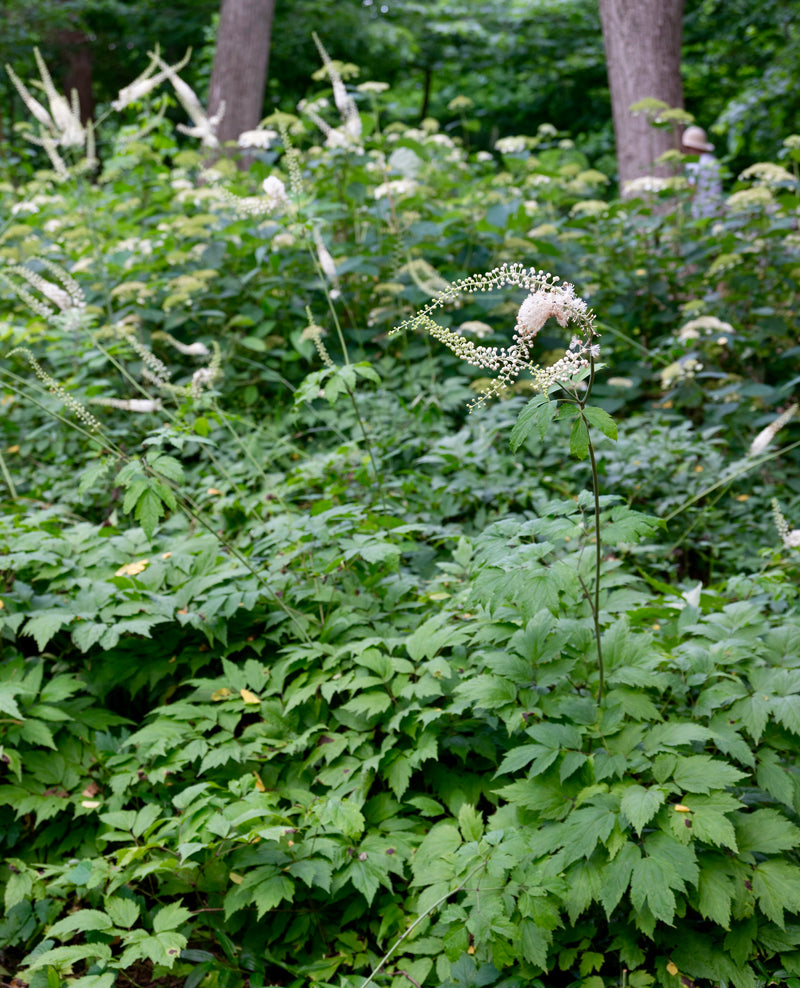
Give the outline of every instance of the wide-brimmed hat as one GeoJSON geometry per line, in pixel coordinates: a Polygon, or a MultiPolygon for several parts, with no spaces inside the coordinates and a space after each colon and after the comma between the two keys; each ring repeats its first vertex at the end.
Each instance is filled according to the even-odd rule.
{"type": "Polygon", "coordinates": [[[682,143],[684,147],[703,152],[710,152],[714,150],[714,145],[708,141],[706,132],[699,126],[693,125],[686,128],[682,136],[682,143]]]}

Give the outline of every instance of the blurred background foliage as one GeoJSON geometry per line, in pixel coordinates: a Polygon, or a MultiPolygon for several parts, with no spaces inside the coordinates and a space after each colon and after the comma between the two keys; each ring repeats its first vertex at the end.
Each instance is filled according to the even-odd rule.
{"type": "MultiPolygon", "coordinates": [[[[499,134],[530,133],[546,122],[568,132],[600,167],[613,172],[613,131],[597,0],[291,0],[277,0],[265,108],[291,111],[312,89],[311,75],[320,65],[309,33],[315,30],[336,59],[359,66],[360,80],[377,79],[392,84],[391,115],[410,124],[430,115],[441,121],[446,130],[460,132],[462,120],[448,105],[457,95],[471,99],[477,110],[471,115],[469,141],[475,147],[488,147],[499,134]]],[[[800,11],[788,0],[687,0],[685,7],[682,70],[687,110],[713,135],[719,152],[734,173],[753,161],[772,156],[800,110],[800,11]]],[[[186,80],[204,95],[212,63],[219,4],[214,0],[183,0],[166,4],[144,0],[7,0],[0,12],[0,62],[11,64],[23,79],[33,72],[33,47],[38,44],[49,64],[60,67],[55,81],[64,83],[78,43],[91,61],[94,100],[99,104],[107,102],[146,65],[146,52],[158,42],[168,60],[178,60],[190,46],[194,52],[186,80]]],[[[0,82],[3,134],[25,114],[6,76],[0,82]]]]}

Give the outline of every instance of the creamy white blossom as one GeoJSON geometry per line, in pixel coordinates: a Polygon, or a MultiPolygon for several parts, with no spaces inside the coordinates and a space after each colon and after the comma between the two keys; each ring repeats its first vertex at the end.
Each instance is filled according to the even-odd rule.
{"type": "Polygon", "coordinates": [[[525,151],[527,144],[527,139],[523,136],[510,136],[498,139],[494,144],[495,150],[502,154],[516,154],[525,151]]]}
{"type": "Polygon", "coordinates": [[[402,178],[385,182],[375,188],[373,194],[375,199],[388,198],[403,198],[412,195],[417,190],[418,186],[417,182],[411,178],[402,178]]]}
{"type": "Polygon", "coordinates": [[[255,148],[264,149],[268,149],[273,141],[277,139],[278,135],[277,131],[270,129],[255,129],[242,132],[239,136],[237,142],[239,147],[243,149],[255,148]]]}
{"type": "Polygon", "coordinates": [[[748,451],[748,456],[753,457],[761,455],[769,446],[777,434],[797,412],[798,404],[793,404],[765,428],[761,430],[753,440],[748,451]]]}
{"type": "Polygon", "coordinates": [[[95,398],[91,399],[92,404],[101,405],[138,413],[152,413],[162,410],[162,404],[160,399],[144,398],[119,399],[108,397],[110,398],[95,398]]]}
{"type": "Polygon", "coordinates": [[[87,141],[87,129],[82,125],[77,91],[73,89],[70,101],[56,90],[46,65],[38,49],[34,47],[34,53],[41,79],[41,85],[47,97],[49,109],[45,108],[39,101],[35,99],[10,66],[6,65],[8,75],[26,107],[32,115],[41,125],[43,129],[39,136],[26,135],[29,140],[43,147],[48,154],[57,172],[61,175],[66,169],[55,149],[59,145],[65,147],[83,147],[87,141]]]}
{"type": "Polygon", "coordinates": [[[142,99],[169,77],[170,73],[176,73],[182,70],[188,62],[191,55],[190,51],[178,62],[153,75],[159,64],[159,53],[157,47],[155,52],[148,53],[150,62],[146,69],[129,85],[121,89],[116,100],[111,101],[111,106],[115,111],[120,112],[132,103],[142,99]]]}
{"type": "Polygon", "coordinates": [[[718,333],[733,335],[735,331],[732,325],[714,316],[707,315],[697,317],[685,323],[677,333],[677,341],[684,342],[699,338],[703,335],[718,333]]]}
{"type": "Polygon", "coordinates": [[[216,148],[220,145],[216,132],[225,112],[225,104],[221,102],[217,113],[212,116],[207,114],[194,90],[169,66],[156,53],[155,58],[164,75],[171,83],[178,99],[192,122],[191,126],[178,124],[177,129],[183,133],[201,140],[204,147],[216,148]]]}

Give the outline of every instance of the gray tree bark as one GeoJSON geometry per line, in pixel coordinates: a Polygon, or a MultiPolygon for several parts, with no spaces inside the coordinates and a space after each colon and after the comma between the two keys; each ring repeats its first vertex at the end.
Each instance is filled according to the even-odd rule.
{"type": "Polygon", "coordinates": [[[634,115],[629,109],[632,104],[647,98],[661,100],[670,106],[683,108],[683,93],[680,69],[682,26],[684,0],[599,0],[599,4],[606,57],[616,144],[620,186],[623,191],[625,183],[640,176],[669,173],[668,168],[654,168],[653,161],[666,151],[677,148],[672,130],[653,127],[644,115],[634,115]]]}
{"type": "Polygon", "coordinates": [[[222,0],[215,53],[209,89],[208,113],[213,116],[224,101],[225,111],[217,131],[220,142],[236,140],[242,132],[255,128],[262,118],[275,0],[222,0]]]}

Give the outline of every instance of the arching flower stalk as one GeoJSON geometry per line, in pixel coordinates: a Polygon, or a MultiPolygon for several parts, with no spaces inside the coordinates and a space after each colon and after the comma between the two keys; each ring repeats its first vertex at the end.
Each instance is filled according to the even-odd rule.
{"type": "Polygon", "coordinates": [[[590,587],[578,571],[578,578],[591,613],[596,646],[598,675],[597,700],[602,700],[604,689],[604,667],[600,622],[601,541],[599,475],[591,427],[596,427],[611,439],[616,438],[616,425],[604,410],[589,405],[599,348],[593,314],[569,284],[560,284],[557,278],[545,272],[512,263],[482,274],[470,276],[448,285],[417,313],[394,329],[393,335],[403,330],[424,331],[447,346],[460,359],[494,375],[469,408],[483,405],[488,399],[500,396],[524,372],[530,373],[536,395],[522,412],[511,434],[511,447],[517,450],[536,427],[543,438],[556,412],[557,402],[550,399],[549,392],[556,384],[561,386],[560,397],[566,405],[573,424],[569,448],[579,459],[590,458],[594,512],[594,586],[590,587]],[[492,292],[509,286],[523,288],[527,293],[517,312],[511,345],[504,347],[491,347],[477,344],[455,331],[441,325],[432,317],[438,310],[479,293],[492,292]],[[551,317],[563,328],[571,324],[576,330],[563,357],[549,366],[539,366],[532,357],[535,338],[551,317]]]}
{"type": "Polygon", "coordinates": [[[546,273],[515,264],[502,266],[483,274],[470,276],[453,283],[438,293],[430,303],[393,330],[393,334],[403,330],[424,331],[445,345],[458,357],[471,365],[495,375],[483,389],[469,408],[479,407],[491,398],[498,397],[526,371],[532,375],[534,390],[546,394],[554,384],[573,382],[590,368],[590,360],[599,356],[599,347],[595,342],[594,317],[583,300],[576,295],[571,284],[558,284],[558,279],[546,273]],[[509,286],[521,287],[529,293],[518,310],[511,346],[491,347],[480,345],[437,323],[431,314],[447,305],[457,303],[464,297],[497,290],[509,286]],[[577,330],[564,356],[554,364],[544,367],[534,361],[532,350],[535,337],[552,316],[563,328],[572,322],[577,330]]]}

